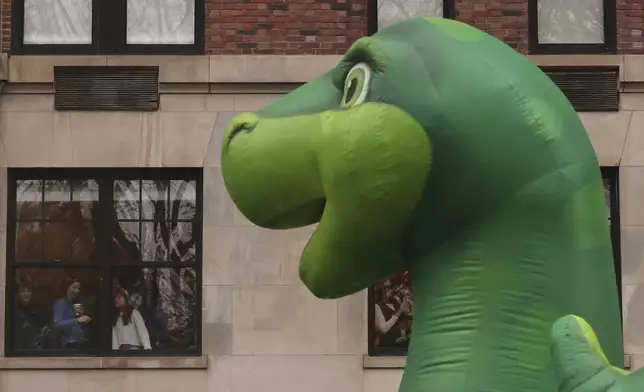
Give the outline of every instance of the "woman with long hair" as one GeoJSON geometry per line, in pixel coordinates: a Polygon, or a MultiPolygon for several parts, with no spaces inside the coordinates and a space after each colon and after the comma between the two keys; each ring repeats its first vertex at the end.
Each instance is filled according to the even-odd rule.
{"type": "Polygon", "coordinates": [[[130,350],[151,349],[149,334],[144,321],[138,310],[134,308],[130,302],[129,293],[124,289],[118,289],[114,299],[116,308],[119,310],[119,315],[113,326],[112,335],[112,348],[115,350],[130,350]]]}
{"type": "Polygon", "coordinates": [[[61,347],[69,349],[86,348],[88,343],[84,327],[92,320],[85,312],[83,303],[80,301],[81,285],[80,281],[74,277],[68,277],[65,282],[65,295],[54,303],[53,312],[53,316],[54,326],[59,333],[61,347]]]}
{"type": "Polygon", "coordinates": [[[400,305],[394,299],[396,292],[390,279],[386,279],[382,284],[376,298],[375,304],[375,328],[377,335],[377,345],[384,347],[394,347],[400,344],[405,339],[399,340],[402,336],[400,319],[409,310],[409,304],[407,298],[403,299],[400,305]]]}

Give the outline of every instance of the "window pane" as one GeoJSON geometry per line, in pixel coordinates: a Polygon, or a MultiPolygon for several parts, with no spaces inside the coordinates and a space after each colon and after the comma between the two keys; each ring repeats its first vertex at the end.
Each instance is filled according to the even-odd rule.
{"type": "Polygon", "coordinates": [[[17,219],[37,219],[42,217],[42,181],[38,180],[24,180],[22,181],[17,181],[16,186],[16,215],[17,219]]]}
{"type": "Polygon", "coordinates": [[[402,20],[417,17],[429,17],[431,16],[442,17],[443,13],[443,0],[378,0],[378,17],[378,28],[380,29],[402,20]]]}
{"type": "Polygon", "coordinates": [[[97,329],[99,276],[97,270],[89,269],[57,269],[17,269],[14,277],[16,285],[16,293],[12,311],[14,327],[12,342],[15,350],[62,349],[91,349],[97,346],[97,329]],[[76,320],[84,315],[83,320],[76,320]]]}
{"type": "Polygon", "coordinates": [[[70,211],[71,212],[70,206],[71,204],[71,188],[68,181],[60,180],[44,181],[44,201],[45,205],[44,210],[45,218],[50,219],[71,219],[70,211]]]}
{"type": "Polygon", "coordinates": [[[114,202],[114,208],[117,219],[139,219],[140,182],[141,181],[118,180],[120,181],[114,181],[114,192],[113,196],[114,202]]]}
{"type": "Polygon", "coordinates": [[[171,220],[189,220],[194,218],[196,210],[196,181],[171,181],[170,184],[171,215],[171,220]]]}
{"type": "Polygon", "coordinates": [[[404,349],[408,348],[411,335],[412,307],[413,303],[411,287],[411,283],[407,271],[403,274],[386,280],[375,285],[374,290],[374,299],[375,325],[373,326],[375,333],[375,339],[374,346],[378,348],[400,349],[404,349]],[[399,315],[398,320],[387,330],[384,324],[391,319],[395,315],[399,315]]]}
{"type": "Polygon", "coordinates": [[[16,246],[15,250],[16,254],[16,261],[38,261],[43,259],[43,241],[42,222],[18,222],[16,228],[16,246]]]}
{"type": "Polygon", "coordinates": [[[115,226],[109,246],[109,257],[112,263],[119,263],[140,261],[140,224],[137,222],[119,222],[115,226]]]}
{"type": "Polygon", "coordinates": [[[24,34],[23,43],[28,44],[92,44],[92,0],[24,0],[24,34]]]}
{"type": "Polygon", "coordinates": [[[194,0],[127,0],[127,44],[193,44],[195,24],[194,0]]]}
{"type": "Polygon", "coordinates": [[[604,190],[604,194],[606,202],[606,207],[607,211],[608,219],[611,220],[611,197],[610,199],[611,193],[611,184],[609,179],[603,179],[604,190]]]}
{"type": "Polygon", "coordinates": [[[168,256],[167,252],[168,234],[167,224],[164,220],[163,222],[148,222],[142,223],[142,253],[141,257],[143,261],[168,261],[168,256]]]}
{"type": "Polygon", "coordinates": [[[167,219],[168,213],[167,203],[168,183],[167,181],[152,181],[144,180],[142,183],[142,209],[143,219],[158,220],[163,220],[167,219]]]}
{"type": "Polygon", "coordinates": [[[196,345],[196,332],[195,315],[198,310],[196,304],[196,277],[195,270],[191,268],[154,268],[120,267],[114,269],[113,295],[115,308],[112,318],[113,332],[112,349],[139,349],[143,348],[162,349],[195,350],[196,345]],[[126,324],[123,319],[126,312],[130,313],[129,318],[131,322],[126,324]]]}
{"type": "Polygon", "coordinates": [[[72,204],[74,212],[73,214],[74,219],[82,218],[83,219],[92,219],[94,210],[99,201],[99,188],[98,183],[94,180],[77,180],[73,182],[72,204]]]}
{"type": "Polygon", "coordinates": [[[96,241],[94,231],[93,223],[86,221],[68,221],[64,222],[46,222],[44,225],[44,260],[79,261],[88,261],[95,259],[95,245],[96,241]]]}
{"type": "Polygon", "coordinates": [[[600,44],[604,42],[603,9],[603,0],[538,0],[538,37],[539,43],[574,44],[600,44]]]}
{"type": "Polygon", "coordinates": [[[170,225],[171,230],[170,233],[170,260],[174,262],[192,262],[196,261],[196,244],[195,239],[193,236],[193,224],[189,222],[171,222],[170,225]]]}

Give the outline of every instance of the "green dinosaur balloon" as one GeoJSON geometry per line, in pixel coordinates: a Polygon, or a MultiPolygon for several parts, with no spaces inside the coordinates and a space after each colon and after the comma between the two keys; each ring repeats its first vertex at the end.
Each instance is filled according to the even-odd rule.
{"type": "Polygon", "coordinates": [[[400,390],[406,392],[556,392],[644,391],[643,375],[624,373],[620,312],[599,165],[585,129],[565,96],[536,66],[503,43],[475,28],[456,21],[429,18],[405,20],[357,41],[335,68],[255,113],[243,113],[231,121],[224,137],[221,163],[225,184],[236,206],[252,222],[267,229],[288,229],[320,222],[301,256],[300,277],[314,295],[323,298],[335,298],[354,293],[407,268],[411,271],[414,293],[413,337],[400,390]]]}

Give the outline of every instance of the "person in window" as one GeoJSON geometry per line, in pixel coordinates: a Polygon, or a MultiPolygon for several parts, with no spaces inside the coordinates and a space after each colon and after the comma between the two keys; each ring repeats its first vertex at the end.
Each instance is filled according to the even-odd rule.
{"type": "Polygon", "coordinates": [[[130,292],[130,304],[140,313],[147,328],[150,337],[151,347],[159,347],[159,341],[163,339],[163,332],[162,327],[157,317],[154,309],[150,304],[150,296],[143,294],[147,291],[149,291],[142,282],[142,278],[139,278],[133,286],[132,290],[130,292]]]}
{"type": "Polygon", "coordinates": [[[128,292],[124,289],[118,290],[114,300],[116,308],[119,310],[119,315],[113,326],[112,333],[112,348],[115,350],[130,350],[151,349],[150,338],[146,326],[140,313],[131,305],[128,292]]]}
{"type": "Polygon", "coordinates": [[[378,345],[385,347],[394,347],[404,345],[407,339],[400,339],[398,338],[405,337],[403,331],[405,328],[400,322],[401,316],[408,311],[409,305],[408,299],[405,297],[399,307],[394,299],[395,293],[392,287],[390,279],[384,282],[379,298],[375,305],[375,327],[378,338],[378,345]]]}
{"type": "Polygon", "coordinates": [[[70,277],[66,283],[65,297],[57,300],[54,305],[53,310],[54,327],[58,330],[60,338],[60,345],[64,348],[72,349],[77,348],[83,348],[87,346],[86,332],[85,327],[91,322],[91,318],[85,313],[83,304],[79,301],[81,290],[81,284],[76,278],[70,277]]]}
{"type": "Polygon", "coordinates": [[[412,309],[413,303],[411,291],[409,288],[409,283],[410,282],[406,281],[402,286],[398,292],[401,298],[400,303],[406,303],[407,305],[406,310],[403,311],[399,318],[399,324],[401,328],[401,336],[395,340],[398,343],[406,343],[406,341],[410,340],[411,335],[412,315],[412,309]]]}
{"type": "Polygon", "coordinates": [[[32,296],[33,292],[31,284],[25,282],[19,284],[17,292],[17,301],[14,321],[15,345],[15,349],[42,349],[47,331],[48,318],[46,314],[35,307],[32,302],[32,296]]]}

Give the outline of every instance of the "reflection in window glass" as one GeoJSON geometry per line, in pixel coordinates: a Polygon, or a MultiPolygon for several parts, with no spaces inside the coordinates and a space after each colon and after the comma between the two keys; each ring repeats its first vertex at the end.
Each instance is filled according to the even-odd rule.
{"type": "Polygon", "coordinates": [[[119,262],[135,262],[140,260],[140,222],[122,221],[117,224],[114,228],[109,248],[109,259],[119,262]]]}
{"type": "Polygon", "coordinates": [[[443,0],[377,0],[377,12],[378,28],[381,29],[399,21],[411,18],[422,17],[442,17],[443,13],[443,0]]]}
{"type": "Polygon", "coordinates": [[[23,181],[17,181],[16,192],[16,213],[18,219],[37,219],[42,217],[42,181],[38,180],[25,180],[23,181]]]}
{"type": "Polygon", "coordinates": [[[167,196],[168,197],[168,181],[147,181],[142,181],[142,207],[143,219],[156,220],[166,220],[168,216],[167,196]]]}
{"type": "Polygon", "coordinates": [[[58,181],[44,181],[44,210],[45,218],[55,220],[69,219],[71,218],[70,214],[71,210],[70,206],[71,202],[71,187],[68,181],[62,180],[58,181]]]}
{"type": "Polygon", "coordinates": [[[127,0],[127,44],[194,44],[195,14],[194,0],[127,0]]]}
{"type": "Polygon", "coordinates": [[[168,242],[167,237],[168,233],[166,221],[158,222],[146,222],[142,223],[142,260],[147,261],[167,261],[168,258],[167,247],[168,242]]]}
{"type": "Polygon", "coordinates": [[[24,0],[24,44],[92,44],[92,0],[24,0]]]}
{"type": "Polygon", "coordinates": [[[147,348],[148,342],[151,349],[194,349],[196,344],[195,311],[196,313],[196,274],[194,268],[156,268],[120,267],[114,269],[113,293],[114,307],[112,318],[112,349],[142,350],[147,348]]]}
{"type": "Polygon", "coordinates": [[[171,222],[170,225],[171,229],[170,234],[170,255],[171,261],[178,262],[194,262],[196,254],[196,243],[193,234],[193,224],[190,222],[171,222]]]}
{"type": "Polygon", "coordinates": [[[114,181],[114,192],[113,196],[114,202],[114,210],[116,213],[117,219],[122,220],[128,219],[133,220],[139,219],[140,184],[140,181],[129,181],[114,181]]]}
{"type": "Polygon", "coordinates": [[[95,249],[96,240],[95,236],[97,221],[91,221],[94,206],[98,201],[98,184],[93,180],[85,180],[73,182],[65,180],[28,180],[17,181],[16,188],[17,220],[15,230],[15,256],[17,261],[37,261],[41,260],[72,261],[94,260],[96,256],[95,249]]]}
{"type": "Polygon", "coordinates": [[[153,181],[145,180],[140,182],[123,180],[114,182],[114,208],[113,219],[117,220],[110,244],[110,258],[122,263],[129,261],[160,262],[196,262],[196,245],[193,233],[193,221],[196,211],[196,181],[153,181]],[[134,206],[141,205],[141,214],[131,212],[134,206]]]}
{"type": "Polygon", "coordinates": [[[94,208],[98,204],[99,196],[99,188],[98,183],[94,180],[78,180],[73,182],[73,188],[72,198],[73,210],[75,213],[74,218],[91,219],[93,218],[94,208]],[[80,217],[77,216],[76,212],[79,212],[80,217]]]}
{"type": "Polygon", "coordinates": [[[171,206],[171,219],[176,220],[188,220],[193,219],[196,211],[196,185],[195,181],[171,181],[170,186],[170,199],[172,203],[171,206]]]}
{"type": "Polygon", "coordinates": [[[609,179],[605,179],[603,180],[604,188],[604,197],[605,195],[607,213],[609,221],[611,220],[611,197],[610,199],[611,191],[611,186],[610,181],[609,179]]]}
{"type": "Polygon", "coordinates": [[[38,261],[43,259],[43,240],[42,223],[30,221],[31,222],[17,222],[16,227],[15,255],[16,261],[38,261]]]}
{"type": "Polygon", "coordinates": [[[97,306],[99,282],[97,269],[72,269],[50,268],[48,269],[17,269],[15,275],[15,301],[13,315],[13,345],[15,350],[71,349],[91,349],[97,347],[97,306]]]}
{"type": "Polygon", "coordinates": [[[44,260],[79,261],[95,259],[95,245],[96,241],[94,233],[94,223],[85,221],[68,221],[64,222],[46,222],[44,225],[44,260]]]}
{"type": "Polygon", "coordinates": [[[599,44],[604,43],[604,27],[603,0],[538,0],[538,42],[544,44],[599,44]]]}

